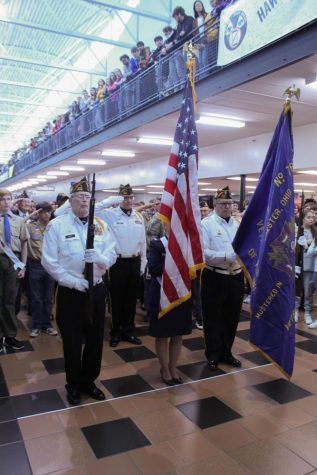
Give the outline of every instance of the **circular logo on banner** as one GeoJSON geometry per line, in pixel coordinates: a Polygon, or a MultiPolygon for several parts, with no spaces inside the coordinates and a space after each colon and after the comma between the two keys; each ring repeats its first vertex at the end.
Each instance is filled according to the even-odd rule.
{"type": "Polygon", "coordinates": [[[230,50],[234,50],[239,47],[243,40],[245,36],[247,29],[247,19],[246,15],[243,11],[239,10],[230,16],[230,18],[226,25],[225,30],[225,37],[224,35],[225,46],[230,50]]]}

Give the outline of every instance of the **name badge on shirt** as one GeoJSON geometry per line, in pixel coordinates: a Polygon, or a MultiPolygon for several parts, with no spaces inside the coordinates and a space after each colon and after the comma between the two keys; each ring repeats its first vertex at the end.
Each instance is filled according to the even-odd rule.
{"type": "Polygon", "coordinates": [[[140,220],[135,220],[135,223],[138,224],[142,224],[142,221],[140,220]]]}
{"type": "Polygon", "coordinates": [[[71,235],[67,235],[66,234],[65,239],[71,239],[76,237],[76,235],[74,234],[69,234],[71,235]]]}

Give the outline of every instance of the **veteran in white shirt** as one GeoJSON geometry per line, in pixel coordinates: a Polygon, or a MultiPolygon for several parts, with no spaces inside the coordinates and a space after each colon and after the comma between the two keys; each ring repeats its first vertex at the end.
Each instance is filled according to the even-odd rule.
{"type": "Polygon", "coordinates": [[[205,340],[205,353],[210,370],[217,370],[219,361],[233,366],[240,367],[242,363],[234,357],[231,351],[237,328],[243,300],[244,288],[244,279],[242,270],[232,246],[233,241],[239,225],[231,216],[233,202],[229,188],[227,187],[218,191],[214,199],[214,214],[202,221],[203,244],[206,267],[202,272],[201,283],[201,294],[204,332],[205,340]]]}
{"type": "Polygon", "coordinates": [[[103,342],[105,315],[105,300],[106,292],[102,277],[105,273],[116,261],[115,242],[106,224],[100,218],[95,218],[94,249],[86,249],[88,223],[89,205],[91,196],[89,184],[85,178],[79,182],[72,185],[70,203],[71,210],[50,222],[46,229],[42,252],[42,264],[45,269],[58,283],[56,316],[56,320],[62,337],[65,363],[67,397],[70,404],[75,405],[80,404],[80,394],[84,393],[97,400],[104,400],[105,396],[101,390],[97,388],[94,382],[100,372],[103,342]],[[88,304],[88,282],[84,277],[85,262],[93,263],[94,273],[93,301],[94,299],[92,322],[88,321],[87,314],[88,304]],[[85,338],[85,346],[82,352],[82,346],[83,338],[85,338]]]}

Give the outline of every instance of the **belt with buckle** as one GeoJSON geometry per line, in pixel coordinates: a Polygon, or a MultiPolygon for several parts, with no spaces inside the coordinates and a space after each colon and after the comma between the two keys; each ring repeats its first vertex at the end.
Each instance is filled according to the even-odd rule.
{"type": "Polygon", "coordinates": [[[128,255],[118,254],[118,258],[125,259],[135,258],[140,257],[140,253],[136,254],[134,254],[128,255]]]}
{"type": "Polygon", "coordinates": [[[229,270],[221,268],[215,267],[210,266],[206,265],[206,268],[211,271],[221,274],[228,275],[235,275],[240,273],[242,269],[240,268],[229,270]]]}

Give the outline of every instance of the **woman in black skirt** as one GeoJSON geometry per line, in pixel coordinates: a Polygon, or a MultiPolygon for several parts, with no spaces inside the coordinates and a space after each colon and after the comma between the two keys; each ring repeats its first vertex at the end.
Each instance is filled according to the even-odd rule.
{"type": "Polygon", "coordinates": [[[161,366],[160,374],[164,383],[171,386],[182,383],[182,379],[178,376],[176,367],[180,354],[182,346],[182,335],[190,334],[192,330],[192,319],[191,315],[192,307],[191,300],[186,301],[159,318],[159,310],[161,282],[164,268],[169,227],[164,224],[165,234],[161,239],[155,239],[151,240],[148,261],[148,267],[151,278],[149,289],[150,324],[149,328],[149,332],[151,336],[155,337],[156,352],[161,366]]]}

